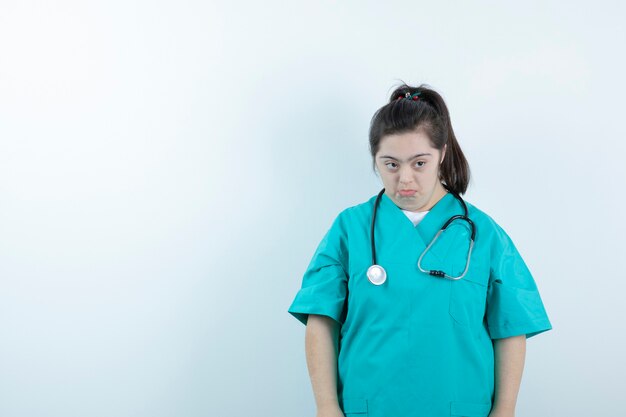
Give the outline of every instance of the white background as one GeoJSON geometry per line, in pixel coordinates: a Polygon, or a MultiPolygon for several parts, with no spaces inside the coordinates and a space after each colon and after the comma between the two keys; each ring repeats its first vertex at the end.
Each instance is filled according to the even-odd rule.
{"type": "Polygon", "coordinates": [[[1,1],[0,6],[0,417],[141,416],[315,416],[315,406],[304,355],[304,326],[287,313],[315,248],[338,211],[373,197],[382,186],[371,170],[367,144],[369,120],[401,80],[414,84],[427,83],[442,94],[449,107],[455,131],[474,174],[466,199],[492,216],[510,234],[534,275],[554,329],[529,340],[517,416],[615,416],[623,414],[625,283],[624,159],[626,83],[624,7],[620,1],[515,2],[317,1],[212,2],[202,1],[1,1]]]}

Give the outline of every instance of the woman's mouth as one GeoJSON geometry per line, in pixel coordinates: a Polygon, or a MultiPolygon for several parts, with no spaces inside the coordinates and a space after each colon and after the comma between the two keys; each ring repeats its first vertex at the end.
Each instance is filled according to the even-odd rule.
{"type": "Polygon", "coordinates": [[[400,190],[398,191],[401,196],[411,196],[415,194],[417,192],[414,190],[400,190]]]}

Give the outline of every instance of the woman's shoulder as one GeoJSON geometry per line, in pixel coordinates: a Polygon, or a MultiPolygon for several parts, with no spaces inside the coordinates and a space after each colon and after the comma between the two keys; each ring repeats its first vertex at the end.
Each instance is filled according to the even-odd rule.
{"type": "Polygon", "coordinates": [[[364,213],[371,212],[377,197],[376,195],[370,197],[366,200],[347,207],[347,208],[343,209],[341,213],[346,213],[346,215],[364,213]]]}
{"type": "Polygon", "coordinates": [[[465,202],[468,208],[468,216],[475,222],[487,223],[489,225],[497,225],[497,222],[493,218],[493,217],[483,210],[475,205],[475,204],[465,200],[465,202]]]}
{"type": "Polygon", "coordinates": [[[481,233],[483,237],[486,237],[497,242],[511,241],[510,237],[503,227],[495,220],[493,216],[489,214],[472,203],[466,201],[468,208],[468,217],[474,222],[477,229],[477,233],[481,233]]]}
{"type": "Polygon", "coordinates": [[[331,228],[346,229],[357,226],[361,226],[364,224],[369,224],[371,217],[374,204],[377,196],[375,195],[369,198],[365,201],[348,206],[338,212],[333,220],[331,228]]]}

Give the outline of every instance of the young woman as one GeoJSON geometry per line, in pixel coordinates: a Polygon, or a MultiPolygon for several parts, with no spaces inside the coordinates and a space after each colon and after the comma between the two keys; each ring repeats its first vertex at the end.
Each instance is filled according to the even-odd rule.
{"type": "Polygon", "coordinates": [[[378,195],[339,213],[319,245],[302,279],[302,285],[288,311],[306,326],[306,355],[319,417],[442,417],[447,416],[488,417],[513,417],[525,359],[526,339],[552,328],[533,277],[509,236],[490,216],[460,197],[466,191],[470,176],[469,167],[454,134],[446,104],[438,93],[424,85],[417,87],[402,85],[393,92],[389,102],[374,113],[370,128],[370,148],[374,167],[385,186],[378,195]]]}

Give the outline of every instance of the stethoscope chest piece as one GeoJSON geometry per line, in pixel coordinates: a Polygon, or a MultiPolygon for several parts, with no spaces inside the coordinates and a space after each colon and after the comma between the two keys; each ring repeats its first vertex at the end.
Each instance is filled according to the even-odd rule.
{"type": "Polygon", "coordinates": [[[386,271],[382,266],[374,264],[369,267],[367,271],[367,276],[370,282],[375,285],[379,285],[383,284],[386,280],[386,271]]]}

